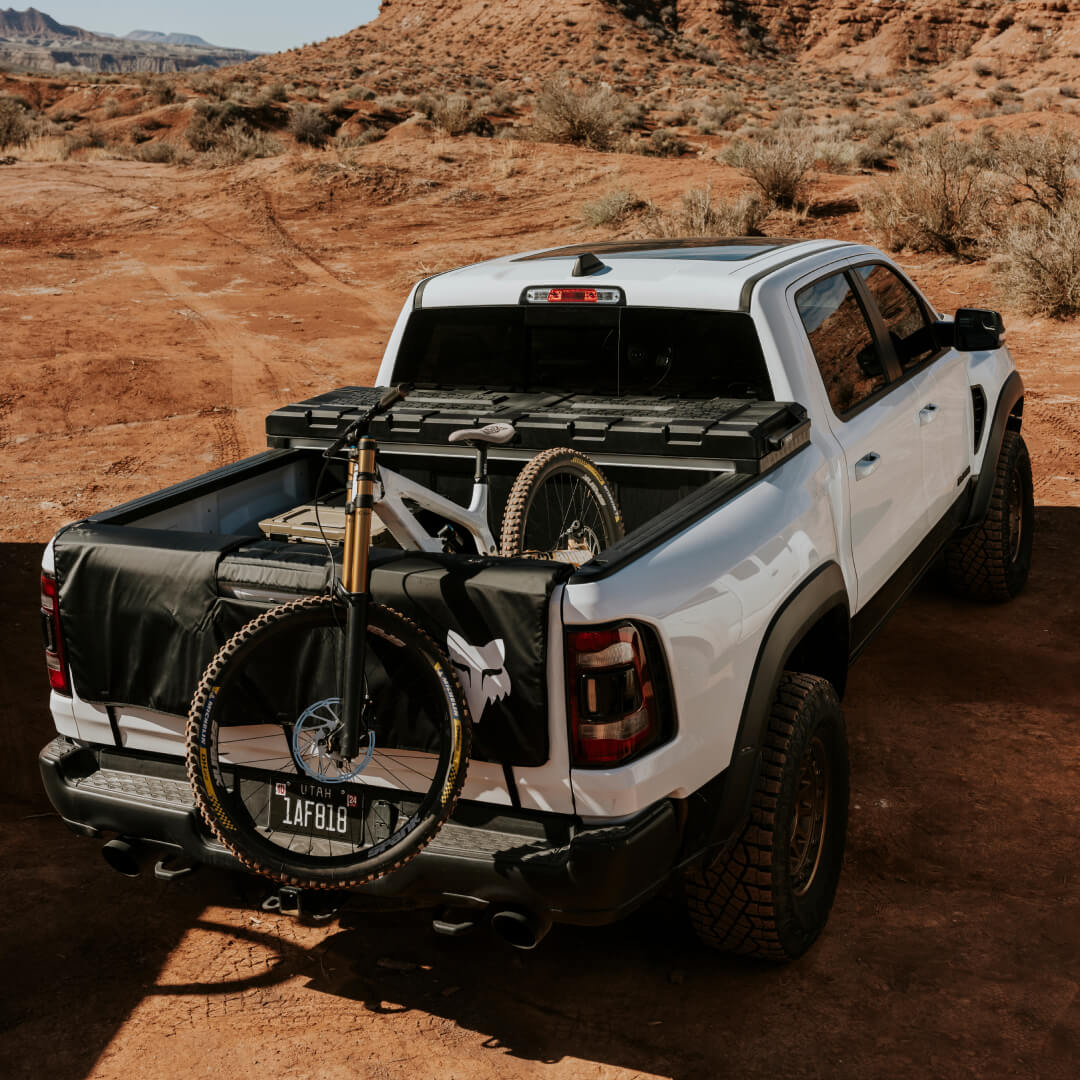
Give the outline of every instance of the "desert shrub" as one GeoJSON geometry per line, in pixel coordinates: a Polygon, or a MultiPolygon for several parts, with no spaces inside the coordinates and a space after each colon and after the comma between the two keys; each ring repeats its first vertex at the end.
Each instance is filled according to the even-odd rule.
{"type": "Polygon", "coordinates": [[[180,148],[174,144],[166,141],[154,141],[141,143],[131,151],[130,155],[133,159],[144,162],[160,164],[171,164],[190,159],[190,151],[181,152],[180,148]]]}
{"type": "Polygon", "coordinates": [[[710,184],[703,188],[692,188],[683,194],[680,218],[681,231],[684,235],[697,236],[741,236],[757,234],[761,224],[768,215],[769,208],[761,197],[753,193],[744,193],[732,202],[713,200],[710,184]]]}
{"type": "Polygon", "coordinates": [[[99,129],[91,125],[84,130],[67,135],[62,144],[59,155],[62,160],[66,160],[79,151],[86,149],[100,149],[106,147],[106,139],[104,133],[99,129]]]}
{"type": "Polygon", "coordinates": [[[742,98],[737,92],[727,91],[717,99],[709,102],[700,110],[697,127],[704,134],[710,134],[726,128],[744,109],[744,103],[742,98]]]}
{"type": "Polygon", "coordinates": [[[335,138],[334,143],[339,150],[359,148],[381,140],[386,136],[386,131],[375,124],[369,124],[362,131],[351,135],[339,133],[335,138]]]}
{"type": "Polygon", "coordinates": [[[162,78],[150,79],[146,86],[146,94],[154,105],[161,106],[171,104],[177,100],[177,94],[174,84],[162,78]]]}
{"type": "Polygon", "coordinates": [[[1080,314],[1080,195],[1072,193],[1050,210],[1034,206],[1020,221],[1015,221],[1002,233],[997,245],[999,256],[993,264],[1007,295],[1031,314],[1039,313],[1061,318],[1080,314]]]}
{"type": "Polygon", "coordinates": [[[850,171],[857,159],[857,148],[851,141],[837,134],[817,140],[815,144],[815,160],[826,170],[833,173],[844,173],[850,171]]]}
{"type": "Polygon", "coordinates": [[[906,150],[908,146],[901,133],[904,129],[902,122],[895,120],[884,121],[869,129],[864,140],[855,150],[855,158],[858,165],[863,168],[881,168],[891,159],[906,150]]]}
{"type": "Polygon", "coordinates": [[[900,163],[894,176],[862,196],[860,205],[872,230],[880,234],[891,250],[933,251],[969,259],[983,254],[993,233],[1003,225],[1007,204],[1004,180],[993,171],[994,148],[984,140],[963,141],[953,130],[941,129],[922,139],[900,163]]]}
{"type": "Polygon", "coordinates": [[[709,183],[703,188],[693,188],[684,193],[678,210],[664,214],[650,204],[648,222],[650,234],[659,237],[693,236],[698,237],[728,237],[760,234],[760,227],[769,213],[769,206],[759,194],[747,191],[732,202],[714,198],[709,183]]]}
{"type": "Polygon", "coordinates": [[[185,134],[186,139],[191,148],[200,153],[206,153],[215,149],[222,134],[226,128],[242,120],[242,109],[234,102],[210,102],[203,100],[196,100],[194,107],[194,114],[185,134]]]}
{"type": "Polygon", "coordinates": [[[323,146],[330,134],[332,125],[322,110],[311,104],[297,104],[290,109],[288,125],[289,132],[300,142],[315,146],[323,146]]]}
{"type": "Polygon", "coordinates": [[[781,208],[790,208],[801,200],[807,180],[807,176],[815,158],[815,148],[811,142],[789,128],[750,139],[735,139],[725,154],[725,159],[758,185],[767,201],[781,208]]]}
{"type": "Polygon", "coordinates": [[[452,94],[436,99],[432,99],[429,108],[424,110],[438,129],[450,136],[463,135],[472,129],[478,116],[470,98],[463,94],[452,94]]]}
{"type": "Polygon", "coordinates": [[[0,150],[9,146],[25,146],[31,136],[31,126],[29,122],[28,113],[21,103],[10,96],[4,94],[0,99],[0,150]]]}
{"type": "Polygon", "coordinates": [[[997,167],[1015,183],[1014,197],[1019,202],[1030,202],[1047,211],[1052,211],[1063,204],[1074,189],[1080,164],[1080,140],[1068,131],[1060,129],[1047,135],[1004,134],[998,137],[996,151],[997,167]]]}
{"type": "Polygon", "coordinates": [[[284,83],[280,81],[275,81],[263,90],[263,97],[269,102],[285,103],[288,99],[288,91],[284,83]]]}
{"type": "Polygon", "coordinates": [[[248,159],[271,157],[281,153],[283,148],[278,141],[268,134],[241,121],[237,121],[222,130],[209,157],[209,164],[226,166],[236,164],[248,159]]]}
{"type": "Polygon", "coordinates": [[[621,100],[615,92],[604,87],[575,89],[566,76],[562,75],[544,83],[536,99],[533,115],[533,133],[538,138],[550,141],[570,143],[605,151],[614,147],[623,129],[624,122],[621,113],[621,100]]]}
{"type": "Polygon", "coordinates": [[[643,152],[651,156],[668,157],[680,156],[690,151],[690,144],[676,132],[665,129],[656,129],[651,134],[644,146],[643,152]]]}
{"type": "Polygon", "coordinates": [[[586,224],[593,226],[618,226],[634,215],[648,208],[650,204],[631,190],[615,190],[595,200],[584,203],[582,210],[582,217],[586,224]]]}

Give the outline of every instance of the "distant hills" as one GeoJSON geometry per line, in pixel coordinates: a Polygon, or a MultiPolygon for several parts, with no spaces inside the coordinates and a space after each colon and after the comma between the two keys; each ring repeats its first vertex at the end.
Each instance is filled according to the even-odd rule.
{"type": "Polygon", "coordinates": [[[138,41],[163,45],[180,45],[195,46],[203,48],[216,48],[199,36],[190,34],[176,33],[164,33],[156,31],[140,30],[134,30],[123,36],[127,40],[138,41]]]}
{"type": "Polygon", "coordinates": [[[161,73],[179,71],[202,66],[217,67],[240,63],[255,58],[259,53],[213,46],[197,35],[141,30],[135,30],[122,38],[60,23],[49,15],[31,7],[21,12],[11,8],[0,10],[0,67],[37,71],[86,71],[114,73],[143,71],[161,73]]]}

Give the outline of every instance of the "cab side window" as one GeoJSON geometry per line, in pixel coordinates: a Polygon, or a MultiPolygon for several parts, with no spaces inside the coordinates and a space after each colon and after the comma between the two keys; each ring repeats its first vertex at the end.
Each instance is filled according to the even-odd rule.
{"type": "Polygon", "coordinates": [[[796,304],[815,357],[834,412],[841,417],[887,384],[887,377],[867,318],[846,274],[842,272],[827,277],[804,288],[796,296],[796,304]]]}
{"type": "Polygon", "coordinates": [[[856,271],[861,277],[879,309],[902,369],[907,370],[925,362],[938,351],[930,319],[924,307],[908,285],[891,269],[880,263],[859,267],[856,271]]]}

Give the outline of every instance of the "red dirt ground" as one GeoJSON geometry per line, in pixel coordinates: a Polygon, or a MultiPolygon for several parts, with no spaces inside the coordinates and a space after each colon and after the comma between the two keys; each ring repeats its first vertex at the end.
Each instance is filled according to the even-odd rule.
{"type": "MultiPolygon", "coordinates": [[[[835,909],[823,939],[797,964],[776,970],[710,955],[694,944],[674,898],[661,899],[622,925],[591,931],[557,927],[535,953],[513,954],[487,934],[456,942],[433,936],[424,913],[352,913],[346,923],[311,927],[259,911],[260,885],[205,871],[176,885],[120,878],[104,867],[96,843],[72,837],[48,811],[34,775],[34,755],[49,733],[35,606],[35,568],[42,543],[64,522],[260,449],[262,416],[274,405],[370,378],[409,282],[426,271],[524,248],[610,234],[580,226],[580,204],[615,187],[631,187],[667,206],[695,182],[728,193],[743,181],[703,162],[670,162],[469,139],[451,141],[401,129],[352,169],[304,168],[305,157],[207,173],[126,162],[26,163],[0,168],[0,582],[0,723],[14,733],[0,810],[0,882],[9,907],[0,936],[0,1077],[362,1076],[375,1078],[524,1077],[1074,1077],[1080,1069],[1080,833],[1076,827],[1080,741],[1080,584],[1080,378],[1075,325],[1019,317],[984,270],[922,256],[905,264],[944,311],[967,303],[1001,306],[1028,391],[1024,425],[1034,460],[1038,506],[1035,567],[1027,594],[1004,608],[964,605],[926,582],[854,668],[845,705],[852,744],[853,804],[848,855],[835,909]]],[[[862,177],[818,183],[819,214],[768,225],[771,231],[862,237],[850,200],[862,177]]]]}

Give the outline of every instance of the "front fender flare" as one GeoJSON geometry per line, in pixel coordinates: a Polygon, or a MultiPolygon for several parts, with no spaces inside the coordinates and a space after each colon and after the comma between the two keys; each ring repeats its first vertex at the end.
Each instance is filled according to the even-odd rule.
{"type": "Polygon", "coordinates": [[[1014,408],[1024,397],[1024,385],[1018,372],[1013,371],[1006,380],[1000,391],[987,439],[982,468],[974,486],[972,502],[966,526],[978,525],[984,519],[989,508],[996,477],[996,465],[1006,431],[1014,425],[1018,430],[1018,418],[1013,416],[1014,408]]]}

